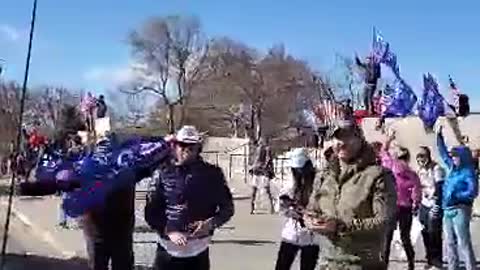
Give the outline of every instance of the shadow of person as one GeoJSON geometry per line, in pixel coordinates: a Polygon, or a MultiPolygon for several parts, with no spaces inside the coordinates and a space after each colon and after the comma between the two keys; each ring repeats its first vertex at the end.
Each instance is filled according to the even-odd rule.
{"type": "Polygon", "coordinates": [[[260,246],[265,245],[276,244],[276,242],[267,240],[212,240],[212,243],[215,244],[232,244],[236,245],[255,246],[260,246]]]}

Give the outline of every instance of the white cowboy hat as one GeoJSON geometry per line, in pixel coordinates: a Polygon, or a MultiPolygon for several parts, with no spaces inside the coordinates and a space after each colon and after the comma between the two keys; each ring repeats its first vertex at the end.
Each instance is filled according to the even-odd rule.
{"type": "Polygon", "coordinates": [[[178,142],[189,144],[197,144],[202,142],[204,133],[200,133],[196,128],[196,127],[189,125],[185,125],[176,133],[175,137],[175,141],[178,142]]]}

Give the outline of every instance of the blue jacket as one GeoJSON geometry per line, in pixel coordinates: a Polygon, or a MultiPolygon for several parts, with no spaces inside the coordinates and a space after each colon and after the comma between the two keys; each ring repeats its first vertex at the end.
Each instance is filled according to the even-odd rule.
{"type": "Polygon", "coordinates": [[[185,232],[189,232],[189,226],[194,222],[213,218],[214,227],[219,227],[226,223],[234,215],[234,206],[231,192],[227,184],[222,170],[218,167],[200,160],[197,160],[185,165],[179,166],[165,166],[157,170],[156,179],[156,187],[153,193],[148,199],[145,211],[145,219],[150,226],[164,236],[166,232],[176,231],[185,232]]]}
{"type": "Polygon", "coordinates": [[[444,182],[442,200],[442,204],[443,208],[453,207],[459,205],[472,205],[474,200],[478,194],[478,181],[473,160],[472,154],[469,148],[465,146],[459,146],[452,148],[452,151],[459,155],[461,162],[460,166],[455,166],[447,148],[443,135],[440,132],[437,136],[437,146],[439,154],[447,173],[447,176],[444,182]]]}

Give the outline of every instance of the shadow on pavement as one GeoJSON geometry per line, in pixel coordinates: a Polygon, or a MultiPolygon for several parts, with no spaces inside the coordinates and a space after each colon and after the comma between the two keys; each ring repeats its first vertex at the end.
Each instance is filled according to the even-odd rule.
{"type": "Polygon", "coordinates": [[[215,244],[234,244],[252,246],[258,246],[268,244],[275,244],[277,243],[273,241],[255,240],[212,240],[212,243],[215,244]]]}
{"type": "MultiPolygon", "coordinates": [[[[11,270],[31,270],[35,269],[42,270],[88,270],[88,264],[86,259],[78,258],[74,258],[65,260],[32,255],[21,255],[7,254],[6,268],[4,269],[11,270]]],[[[134,270],[151,270],[152,268],[148,266],[143,266],[137,265],[134,270]]]]}
{"type": "Polygon", "coordinates": [[[243,196],[236,196],[232,199],[234,199],[234,201],[239,201],[250,200],[251,198],[251,196],[250,195],[247,195],[243,196]]]}
{"type": "Polygon", "coordinates": [[[65,260],[32,255],[18,255],[8,254],[6,258],[6,269],[11,270],[41,269],[42,270],[83,270],[88,269],[87,261],[84,259],[76,258],[65,260]]]}
{"type": "MultiPolygon", "coordinates": [[[[390,259],[390,262],[399,263],[405,263],[406,265],[407,261],[406,260],[398,259],[390,259]]],[[[415,263],[426,264],[427,262],[426,260],[418,259],[417,260],[416,258],[415,263]]],[[[464,264],[462,263],[460,263],[460,269],[458,270],[464,270],[465,268],[464,264]]],[[[477,261],[476,264],[476,269],[480,269],[480,261],[477,261]]],[[[443,262],[444,266],[443,269],[447,269],[446,261],[443,262]]]]}
{"type": "Polygon", "coordinates": [[[44,200],[44,197],[38,196],[23,196],[18,198],[20,199],[18,200],[25,201],[37,201],[44,200]]]}

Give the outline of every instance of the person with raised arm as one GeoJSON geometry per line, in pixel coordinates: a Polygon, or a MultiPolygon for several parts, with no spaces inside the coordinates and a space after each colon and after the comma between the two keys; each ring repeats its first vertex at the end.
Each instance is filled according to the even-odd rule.
{"type": "Polygon", "coordinates": [[[397,196],[397,203],[396,216],[386,233],[386,238],[384,250],[384,258],[387,263],[389,262],[390,250],[393,234],[398,225],[400,232],[400,237],[407,257],[409,270],[414,270],[415,266],[415,252],[411,240],[410,234],[412,226],[413,217],[417,212],[419,208],[421,199],[421,187],[420,180],[417,174],[409,165],[410,157],[410,153],[407,148],[400,146],[396,146],[392,147],[392,143],[395,139],[395,133],[391,132],[384,143],[381,153],[381,162],[383,166],[391,171],[395,177],[397,196]]]}
{"type": "Polygon", "coordinates": [[[443,187],[442,202],[442,207],[444,212],[443,223],[447,249],[447,261],[449,270],[455,270],[459,268],[460,261],[458,252],[462,253],[466,270],[472,270],[476,269],[476,260],[472,244],[470,225],[472,214],[473,203],[478,194],[478,181],[471,151],[467,146],[461,145],[453,147],[448,151],[443,134],[443,127],[439,125],[436,136],[436,143],[443,166],[446,170],[447,174],[443,187]]]}
{"type": "Polygon", "coordinates": [[[374,95],[378,84],[378,80],[381,76],[381,68],[380,64],[376,62],[373,56],[371,55],[366,58],[366,62],[362,62],[356,54],[355,59],[357,65],[364,70],[365,74],[365,86],[363,92],[363,101],[365,110],[371,114],[375,114],[374,99],[374,95]]]}

